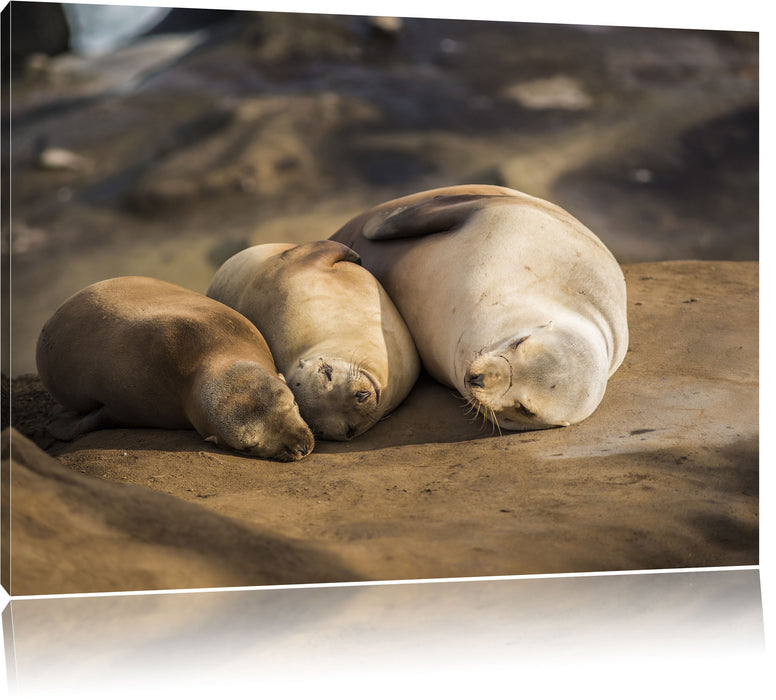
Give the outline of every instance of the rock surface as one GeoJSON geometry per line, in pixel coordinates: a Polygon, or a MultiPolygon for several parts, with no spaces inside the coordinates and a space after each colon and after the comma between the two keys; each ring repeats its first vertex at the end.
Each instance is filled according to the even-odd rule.
{"type": "Polygon", "coordinates": [[[308,546],[285,537],[277,537],[250,526],[141,487],[113,484],[68,470],[11,427],[3,432],[3,473],[10,473],[11,499],[11,568],[4,567],[4,586],[13,595],[59,594],[185,588],[192,583],[199,587],[241,586],[247,581],[258,583],[302,583],[345,580],[354,575],[338,564],[335,557],[320,555],[308,546]]]}
{"type": "MultiPolygon", "coordinates": [[[[175,531],[184,526],[210,529],[208,518],[235,521],[246,531],[273,533],[277,541],[304,542],[324,557],[307,563],[309,576],[326,577],[338,562],[356,579],[377,580],[688,567],[754,565],[758,560],[758,263],[680,261],[624,265],[629,294],[630,350],[597,411],[583,423],[560,429],[500,435],[467,417],[461,398],[424,376],[402,406],[370,431],[348,443],[319,442],[313,455],[293,466],[246,458],[212,448],[192,431],[118,430],[94,432],[70,444],[48,443],[48,451],[91,488],[70,497],[73,509],[88,514],[95,510],[89,493],[126,483],[148,493],[148,499],[138,498],[138,508],[152,508],[162,493],[178,508],[158,515],[170,528],[165,545],[186,553],[194,545],[175,531]]],[[[13,580],[28,581],[40,567],[51,573],[70,569],[75,558],[99,561],[101,536],[66,545],[61,531],[49,538],[46,559],[19,559],[13,580]]],[[[123,580],[129,589],[155,580],[132,575],[134,555],[140,572],[156,566],[141,550],[124,549],[118,574],[105,567],[81,565],[80,586],[87,577],[95,591],[123,580]]],[[[29,510],[38,493],[14,488],[14,512],[26,513],[27,521],[14,524],[13,536],[28,546],[44,528],[51,534],[52,508],[29,510]]],[[[17,418],[29,434],[43,435],[42,424],[55,408],[40,400],[25,403],[22,396],[36,386],[34,378],[16,380],[17,418]]],[[[258,557],[224,563],[215,558],[208,566],[227,569],[232,580],[255,586],[271,574],[258,557]]],[[[185,570],[186,587],[208,586],[209,572],[185,570]]],[[[159,526],[150,524],[127,536],[147,541],[159,526]]],[[[294,577],[280,568],[269,581],[294,577]]],[[[98,512],[110,512],[105,501],[98,512]]]]}

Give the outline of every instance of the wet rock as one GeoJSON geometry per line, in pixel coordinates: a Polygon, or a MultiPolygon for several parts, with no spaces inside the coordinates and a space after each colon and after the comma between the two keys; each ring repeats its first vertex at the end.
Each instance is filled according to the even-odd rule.
{"type": "Polygon", "coordinates": [[[503,92],[503,96],[517,101],[526,108],[539,110],[545,109],[581,110],[590,108],[594,101],[579,82],[568,76],[559,75],[551,78],[537,80],[515,84],[506,88],[503,92]]]}
{"type": "Polygon", "coordinates": [[[390,16],[376,16],[368,19],[369,25],[378,33],[392,37],[395,37],[402,30],[403,24],[402,18],[390,16]]]}
{"type": "MultiPolygon", "coordinates": [[[[2,13],[10,16],[9,32],[5,37],[14,36],[10,45],[13,71],[17,75],[24,66],[24,58],[34,54],[53,56],[66,52],[70,46],[70,30],[61,4],[45,2],[14,2],[12,11],[2,13]]],[[[7,78],[7,72],[3,71],[3,83],[7,78]]]]}
{"type": "Polygon", "coordinates": [[[728,111],[721,104],[719,113],[710,112],[706,118],[700,115],[692,124],[678,124],[676,130],[659,128],[660,138],[652,137],[650,148],[626,143],[619,152],[593,159],[577,168],[570,168],[555,181],[552,196],[561,199],[605,240],[613,245],[621,260],[659,259],[670,240],[673,257],[689,259],[755,260],[759,253],[759,177],[744,164],[756,161],[759,145],[756,125],[759,110],[746,104],[741,108],[728,111]],[[609,202],[605,211],[598,205],[602,201],[609,202]]]}
{"type": "Polygon", "coordinates": [[[26,60],[23,68],[25,83],[18,85],[14,97],[16,113],[47,111],[65,111],[98,95],[105,96],[131,93],[140,86],[143,81],[165,69],[204,41],[208,36],[203,32],[189,34],[152,36],[142,39],[104,55],[88,56],[67,52],[51,57],[41,53],[32,54],[26,60]]]}
{"type": "Polygon", "coordinates": [[[196,8],[174,7],[156,24],[145,33],[147,35],[177,33],[188,33],[204,29],[210,29],[239,15],[238,11],[225,9],[224,10],[196,8]]]}
{"type": "Polygon", "coordinates": [[[283,95],[242,100],[234,109],[232,122],[229,126],[182,150],[173,152],[147,171],[136,184],[129,196],[130,204],[145,213],[160,208],[197,202],[202,199],[238,192],[258,197],[279,196],[292,190],[322,191],[328,183],[328,167],[319,154],[329,136],[350,126],[372,121],[378,116],[376,110],[359,100],[344,98],[330,92],[309,96],[283,95]]]}
{"type": "Polygon", "coordinates": [[[47,147],[39,152],[36,163],[39,168],[43,170],[77,172],[90,170],[94,164],[87,158],[71,151],[65,149],[53,147],[47,147]]]}
{"type": "MultiPolygon", "coordinates": [[[[22,255],[43,248],[49,242],[49,236],[44,229],[37,227],[32,227],[21,221],[16,221],[11,224],[10,239],[10,250],[13,254],[22,255]]],[[[5,238],[3,240],[3,253],[7,252],[6,248],[8,244],[5,238]]]]}
{"type": "Polygon", "coordinates": [[[312,61],[324,64],[330,61],[342,61],[349,62],[357,60],[363,55],[363,41],[358,30],[361,18],[336,16],[321,14],[291,14],[268,12],[264,13],[246,13],[243,34],[248,38],[253,50],[254,59],[276,79],[286,79],[304,69],[305,64],[312,61]]]}

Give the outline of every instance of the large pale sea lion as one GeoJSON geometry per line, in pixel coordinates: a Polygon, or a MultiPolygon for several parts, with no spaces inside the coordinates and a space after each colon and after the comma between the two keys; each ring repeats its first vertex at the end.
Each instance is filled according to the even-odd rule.
{"type": "Polygon", "coordinates": [[[425,367],[434,378],[458,390],[476,409],[503,428],[515,430],[569,425],[587,418],[601,402],[609,378],[622,361],[627,349],[626,289],[622,270],[611,253],[592,232],[559,206],[504,187],[471,185],[431,190],[386,202],[354,218],[331,237],[355,250],[391,296],[410,329],[425,367]]]}
{"type": "Polygon", "coordinates": [[[51,425],[51,433],[68,440],[84,432],[108,427],[153,427],[175,429],[195,428],[206,440],[256,456],[282,461],[300,460],[313,450],[314,437],[300,415],[292,393],[278,373],[267,345],[257,329],[237,312],[205,296],[164,281],[143,277],[121,277],[92,284],[69,298],[45,324],[38,339],[36,359],[41,381],[56,400],[82,417],[51,425]]]}
{"type": "Polygon", "coordinates": [[[404,399],[417,379],[420,363],[410,334],[398,311],[376,279],[360,265],[358,256],[344,245],[331,241],[319,241],[298,245],[283,243],[259,245],[243,250],[225,262],[213,278],[207,294],[237,310],[254,323],[267,340],[277,364],[297,398],[301,414],[319,438],[346,441],[364,432],[389,413],[404,399]]]}

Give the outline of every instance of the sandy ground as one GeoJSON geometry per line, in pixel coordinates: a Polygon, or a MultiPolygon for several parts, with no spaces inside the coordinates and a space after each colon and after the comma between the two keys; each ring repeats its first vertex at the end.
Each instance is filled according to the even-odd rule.
{"type": "Polygon", "coordinates": [[[39,399],[34,378],[17,379],[17,419],[59,462],[14,434],[12,594],[233,585],[332,580],[377,580],[757,564],[758,556],[758,405],[757,262],[674,262],[625,265],[629,296],[631,346],[599,409],[583,423],[558,430],[498,434],[466,416],[461,398],[425,376],[394,414],[351,443],[320,442],[309,459],[289,465],[242,457],[210,447],[192,431],[128,430],[99,431],[67,445],[46,440],[41,424],[55,407],[39,399]]]}

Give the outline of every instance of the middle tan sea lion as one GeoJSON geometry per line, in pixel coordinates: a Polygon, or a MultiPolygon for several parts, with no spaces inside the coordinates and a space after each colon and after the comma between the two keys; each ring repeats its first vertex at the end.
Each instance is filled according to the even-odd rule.
{"type": "Polygon", "coordinates": [[[265,340],[251,323],[232,309],[205,296],[164,281],[143,277],[121,277],[94,283],[67,299],[45,324],[37,342],[36,360],[42,383],[58,402],[82,416],[51,425],[50,432],[63,439],[71,439],[86,431],[115,427],[194,428],[208,441],[256,456],[281,461],[301,460],[313,450],[313,435],[301,417],[293,395],[277,370],[265,340]]]}
{"type": "Polygon", "coordinates": [[[612,254],[592,232],[559,206],[508,188],[482,185],[465,185],[417,193],[381,204],[352,219],[330,238],[353,248],[387,291],[407,322],[426,370],[439,381],[457,389],[477,411],[501,427],[512,430],[566,426],[589,417],[602,399],[608,379],[624,359],[628,342],[624,273],[612,254]]]}
{"type": "Polygon", "coordinates": [[[359,257],[344,245],[331,241],[318,241],[299,245],[284,243],[258,245],[241,251],[225,262],[213,278],[207,294],[237,310],[254,323],[267,340],[276,362],[298,400],[301,414],[318,437],[331,440],[348,440],[364,432],[397,407],[409,392],[418,377],[420,364],[410,333],[395,306],[377,280],[359,264],[359,257]]]}

